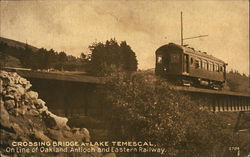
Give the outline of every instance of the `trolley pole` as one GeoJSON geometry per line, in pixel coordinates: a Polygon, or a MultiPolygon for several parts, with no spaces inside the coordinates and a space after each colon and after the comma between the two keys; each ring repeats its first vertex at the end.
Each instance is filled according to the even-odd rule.
{"type": "Polygon", "coordinates": [[[182,12],[181,13],[181,46],[183,46],[183,25],[182,12]]]}
{"type": "Polygon", "coordinates": [[[206,37],[209,35],[201,35],[192,37],[186,38],[183,37],[183,14],[181,10],[181,46],[185,45],[184,44],[183,41],[186,40],[188,40],[196,38],[206,37]]]}

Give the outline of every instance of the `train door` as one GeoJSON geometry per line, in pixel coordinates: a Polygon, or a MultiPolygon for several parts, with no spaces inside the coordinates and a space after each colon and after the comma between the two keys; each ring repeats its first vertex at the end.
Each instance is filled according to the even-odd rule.
{"type": "Polygon", "coordinates": [[[185,73],[189,73],[189,67],[188,69],[189,62],[188,64],[189,60],[188,55],[186,54],[184,54],[183,59],[183,72],[185,73]]]}

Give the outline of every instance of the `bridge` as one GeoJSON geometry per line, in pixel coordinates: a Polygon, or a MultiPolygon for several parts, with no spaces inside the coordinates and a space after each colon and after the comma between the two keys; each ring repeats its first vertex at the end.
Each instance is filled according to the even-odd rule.
{"type": "Polygon", "coordinates": [[[194,99],[199,102],[206,102],[207,106],[204,106],[207,108],[212,111],[217,112],[235,112],[246,111],[250,111],[250,98],[249,94],[236,92],[228,91],[219,91],[215,90],[205,89],[190,87],[182,87],[176,86],[178,87],[173,87],[173,89],[183,92],[189,93],[192,97],[194,99]]]}
{"type": "MultiPolygon", "coordinates": [[[[222,90],[222,91],[213,90],[209,89],[196,88],[192,87],[188,87],[174,86],[172,89],[189,94],[195,101],[206,103],[208,105],[203,107],[207,108],[212,111],[217,112],[231,112],[250,111],[250,95],[246,93],[242,93],[222,90]]],[[[88,84],[91,86],[105,84],[105,79],[100,77],[97,77],[86,75],[86,73],[74,72],[44,72],[28,70],[16,70],[17,73],[22,76],[29,79],[51,80],[69,82],[74,82],[80,84],[88,84]]]]}
{"type": "Polygon", "coordinates": [[[81,83],[98,84],[102,84],[104,83],[104,79],[100,77],[97,77],[86,75],[86,73],[82,72],[46,72],[42,71],[24,70],[15,70],[19,75],[25,78],[33,78],[40,79],[53,80],[62,81],[77,82],[81,83]]]}

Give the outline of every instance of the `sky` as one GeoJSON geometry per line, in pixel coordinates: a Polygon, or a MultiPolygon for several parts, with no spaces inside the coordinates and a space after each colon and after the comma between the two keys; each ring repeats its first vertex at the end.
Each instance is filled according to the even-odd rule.
{"type": "Polygon", "coordinates": [[[0,2],[0,36],[3,37],[28,43],[39,48],[43,47],[48,49],[52,48],[58,52],[62,51],[75,56],[79,56],[81,52],[88,53],[88,46],[95,42],[104,42],[114,37],[119,42],[126,41],[131,47],[136,54],[140,69],[147,69],[154,68],[155,62],[155,50],[161,46],[171,42],[180,44],[180,12],[183,11],[183,28],[184,38],[202,35],[208,35],[207,37],[185,40],[184,43],[198,50],[204,51],[228,63],[228,69],[235,69],[242,73],[249,74],[249,4],[248,0],[205,0],[201,1],[191,0],[181,0],[177,1],[169,0],[122,0],[118,1],[114,0],[75,0],[71,1],[67,0],[41,0],[43,1],[34,0],[12,1],[4,0],[0,2]]]}

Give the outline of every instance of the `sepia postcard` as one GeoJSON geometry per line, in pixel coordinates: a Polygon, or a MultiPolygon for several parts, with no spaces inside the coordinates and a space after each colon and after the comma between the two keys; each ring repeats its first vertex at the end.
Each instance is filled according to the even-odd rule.
{"type": "Polygon", "coordinates": [[[179,1],[169,0],[62,0],[0,0],[0,150],[0,156],[7,157],[45,157],[49,156],[66,157],[250,157],[250,104],[249,67],[249,0],[183,0],[179,1]]]}

